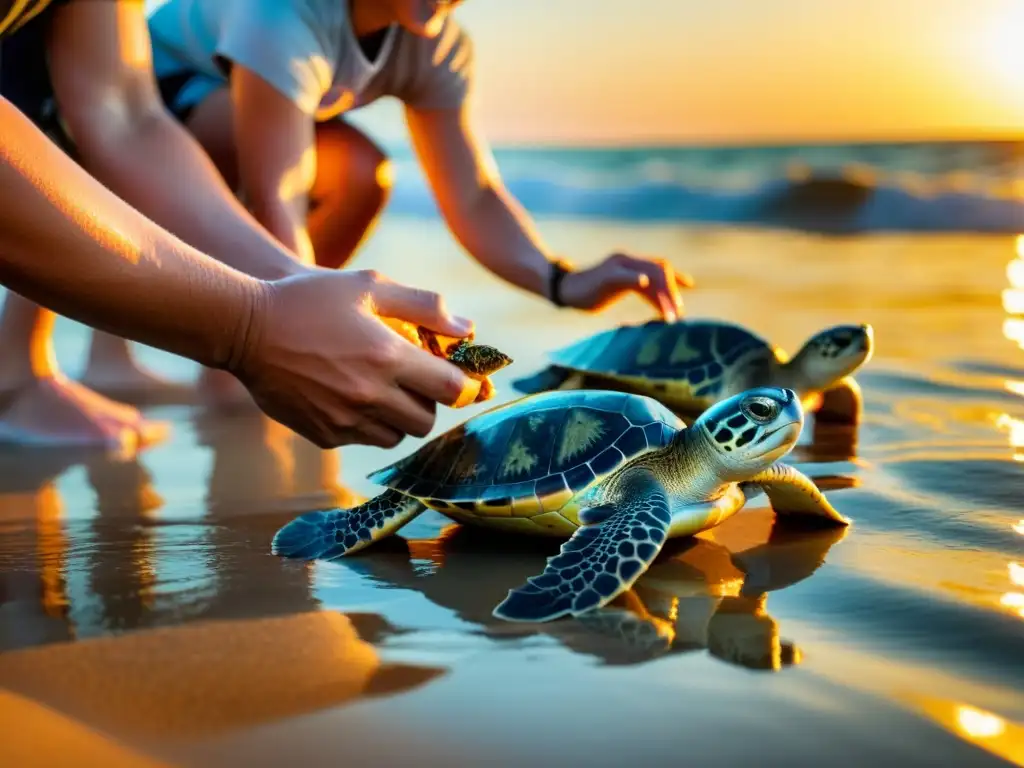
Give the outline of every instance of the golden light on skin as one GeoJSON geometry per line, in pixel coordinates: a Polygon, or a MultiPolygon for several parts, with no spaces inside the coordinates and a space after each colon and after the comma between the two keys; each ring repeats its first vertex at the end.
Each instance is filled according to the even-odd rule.
{"type": "Polygon", "coordinates": [[[278,192],[282,200],[293,201],[300,199],[305,199],[315,180],[317,159],[315,148],[310,148],[305,151],[294,166],[283,175],[278,192]]]}

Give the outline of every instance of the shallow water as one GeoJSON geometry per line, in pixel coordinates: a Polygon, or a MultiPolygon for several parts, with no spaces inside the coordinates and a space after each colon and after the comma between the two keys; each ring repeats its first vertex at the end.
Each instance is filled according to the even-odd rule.
{"type": "MultiPolygon", "coordinates": [[[[256,420],[202,417],[183,407],[152,410],[174,424],[171,438],[131,461],[24,453],[0,457],[0,690],[8,752],[27,739],[81,750],[121,749],[104,764],[148,758],[185,765],[392,764],[411,759],[427,765],[856,764],[891,758],[909,765],[1024,765],[1024,319],[1024,240],[1005,236],[823,239],[793,234],[549,221],[542,224],[554,247],[585,261],[613,243],[671,256],[702,284],[686,298],[690,315],[723,317],[747,324],[791,351],[821,326],[863,320],[875,325],[878,352],[859,380],[865,396],[865,421],[856,432],[809,423],[792,459],[824,485],[833,504],[855,521],[848,533],[775,533],[764,498],[713,532],[674,547],[640,581],[619,612],[591,622],[563,621],[537,628],[503,624],[489,615],[506,590],[539,570],[550,548],[471,537],[431,512],[409,525],[393,542],[345,562],[306,565],[272,558],[267,547],[275,529],[298,511],[376,491],[364,475],[416,447],[412,439],[393,452],[357,447],[326,454],[256,420]],[[36,726],[37,717],[64,718],[65,742],[36,726]]],[[[505,288],[463,257],[435,223],[390,217],[356,264],[446,292],[453,309],[477,319],[478,337],[509,351],[516,363],[498,376],[499,397],[513,397],[507,381],[540,365],[544,351],[616,322],[646,318],[640,301],[626,301],[600,316],[562,313],[505,288]]],[[[86,337],[78,326],[60,325],[59,356],[75,371],[86,337]]],[[[147,349],[145,359],[182,378],[195,374],[191,365],[147,349]]],[[[439,431],[480,409],[440,417],[439,431]]]]}
{"type": "MultiPolygon", "coordinates": [[[[1020,142],[932,142],[790,145],[584,148],[580,147],[498,147],[494,153],[508,188],[532,213],[550,216],[624,219],[675,224],[698,223],[764,228],[780,227],[820,233],[844,234],[874,232],[953,232],[1016,233],[1024,230],[1024,145],[1020,142]]],[[[394,211],[436,217],[438,210],[415,153],[407,142],[397,142],[387,149],[398,173],[390,208],[394,211]]]]}

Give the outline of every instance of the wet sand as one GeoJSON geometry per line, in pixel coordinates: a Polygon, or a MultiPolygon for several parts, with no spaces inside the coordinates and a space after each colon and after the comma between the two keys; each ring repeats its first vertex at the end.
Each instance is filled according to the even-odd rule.
{"type": "MultiPolygon", "coordinates": [[[[256,418],[214,417],[171,405],[150,410],[174,425],[170,438],[129,461],[94,456],[0,452],[0,714],[6,723],[0,765],[22,765],[429,765],[862,765],[881,760],[928,766],[1024,765],[1024,356],[1024,261],[1024,241],[1009,237],[888,237],[825,239],[792,234],[548,221],[542,226],[554,247],[584,262],[619,244],[668,256],[695,275],[702,288],[686,295],[690,315],[738,320],[792,351],[819,328],[838,322],[871,322],[876,329],[877,355],[858,379],[865,397],[865,421],[857,430],[809,423],[792,460],[822,483],[834,505],[855,522],[849,531],[799,535],[777,529],[763,498],[715,531],[672,546],[613,612],[537,627],[505,624],[489,615],[506,590],[538,570],[554,545],[482,538],[426,513],[391,542],[345,562],[308,564],[280,561],[267,552],[273,531],[299,511],[376,493],[365,474],[416,448],[412,439],[392,452],[356,446],[325,454],[256,418]]],[[[355,264],[445,292],[453,310],[477,319],[479,339],[503,348],[516,362],[496,377],[500,399],[515,397],[507,382],[541,364],[545,350],[615,323],[645,319],[644,305],[631,299],[598,316],[556,310],[505,287],[463,256],[436,223],[388,217],[355,264]]],[[[88,337],[66,321],[58,327],[58,356],[74,374],[88,337]]],[[[182,380],[196,373],[190,364],[148,349],[142,358],[182,380]]],[[[438,432],[488,406],[441,414],[438,432]]]]}

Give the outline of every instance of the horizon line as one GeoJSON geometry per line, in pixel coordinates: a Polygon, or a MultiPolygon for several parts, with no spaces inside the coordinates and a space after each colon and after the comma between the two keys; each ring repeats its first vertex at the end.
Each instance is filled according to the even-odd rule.
{"type": "MultiPolygon", "coordinates": [[[[930,132],[868,135],[860,134],[782,138],[778,137],[757,138],[700,136],[683,139],[591,140],[507,140],[490,142],[494,150],[545,150],[552,151],[694,149],[726,148],[751,149],[828,146],[865,146],[923,144],[1003,144],[1024,143],[1024,128],[1016,131],[998,130],[987,132],[970,131],[935,133],[930,132]]],[[[388,145],[409,145],[408,137],[392,137],[381,142],[388,145]]]]}

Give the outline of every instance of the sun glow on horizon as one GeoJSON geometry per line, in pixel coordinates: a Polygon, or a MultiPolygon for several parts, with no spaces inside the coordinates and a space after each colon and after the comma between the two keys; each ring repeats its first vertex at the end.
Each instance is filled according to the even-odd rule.
{"type": "Polygon", "coordinates": [[[455,14],[474,40],[481,122],[492,141],[615,144],[780,140],[978,137],[1024,132],[1024,0],[868,0],[849,6],[799,0],[722,0],[718,3],[598,0],[518,0],[516,4],[469,0],[455,14]]]}
{"type": "Polygon", "coordinates": [[[1010,98],[1024,106],[1024,46],[1021,39],[1024,34],[1024,4],[1020,4],[994,16],[985,27],[981,39],[983,65],[989,70],[992,76],[1010,91],[1010,98]]]}

